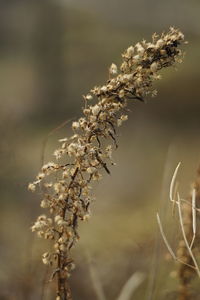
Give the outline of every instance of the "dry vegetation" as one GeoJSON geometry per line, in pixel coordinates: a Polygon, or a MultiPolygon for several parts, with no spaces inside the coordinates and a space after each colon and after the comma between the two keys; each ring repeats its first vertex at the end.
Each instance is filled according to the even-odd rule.
{"type": "MultiPolygon", "coordinates": [[[[40,215],[32,227],[39,237],[53,241],[52,250],[44,253],[42,257],[43,264],[53,266],[51,280],[57,278],[56,300],[72,300],[72,295],[68,280],[74,267],[74,262],[71,256],[71,250],[79,239],[78,226],[80,221],[88,220],[90,216],[90,205],[94,198],[91,185],[93,181],[99,181],[104,172],[110,175],[110,165],[113,165],[112,154],[113,148],[118,148],[117,137],[117,128],[128,119],[128,110],[127,106],[130,101],[136,100],[143,101],[147,95],[156,96],[156,91],[153,87],[153,82],[161,78],[159,71],[166,67],[172,66],[177,62],[181,62],[183,54],[179,47],[184,41],[184,35],[178,30],[171,27],[168,33],[164,33],[160,36],[154,34],[151,42],[144,41],[128,48],[122,55],[123,61],[118,71],[117,66],[113,63],[109,70],[109,79],[105,85],[93,88],[88,95],[84,96],[84,103],[83,114],[85,115],[71,125],[75,135],[58,140],[62,144],[54,153],[56,161],[44,164],[35,181],[29,184],[29,189],[34,192],[38,186],[42,194],[41,208],[48,209],[49,215],[40,215]]],[[[128,299],[132,292],[134,284],[131,278],[120,295],[119,299],[128,299]]],[[[134,282],[140,281],[138,276],[134,275],[134,282]]]]}
{"type": "Polygon", "coordinates": [[[180,193],[177,187],[178,183],[176,182],[176,178],[180,164],[179,163],[176,169],[172,178],[170,189],[170,193],[169,198],[173,205],[172,210],[174,217],[176,213],[176,207],[177,205],[178,222],[177,227],[180,227],[181,236],[178,242],[176,253],[173,251],[163,230],[163,227],[158,213],[157,218],[161,234],[169,252],[174,260],[179,263],[176,274],[179,280],[178,299],[183,300],[194,299],[195,293],[191,286],[192,281],[197,277],[200,277],[200,269],[198,260],[199,246],[199,234],[197,229],[197,225],[199,222],[199,203],[200,177],[199,168],[197,172],[197,177],[193,184],[192,183],[191,192],[187,200],[180,196],[180,193]]]}

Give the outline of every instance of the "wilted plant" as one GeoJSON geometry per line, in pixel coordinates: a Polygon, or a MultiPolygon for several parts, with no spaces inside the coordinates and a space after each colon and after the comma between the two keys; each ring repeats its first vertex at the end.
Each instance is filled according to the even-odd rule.
{"type": "Polygon", "coordinates": [[[114,164],[112,160],[112,154],[113,148],[117,148],[116,132],[116,128],[122,125],[122,123],[128,119],[127,112],[127,106],[128,102],[135,99],[143,102],[146,95],[150,95],[155,96],[157,91],[153,89],[153,82],[161,78],[158,72],[163,68],[171,66],[177,62],[181,62],[183,54],[178,47],[184,40],[183,34],[178,29],[170,28],[169,32],[160,36],[154,34],[151,42],[142,41],[134,46],[130,46],[122,55],[123,61],[119,71],[116,65],[112,64],[109,70],[109,79],[105,85],[93,88],[88,95],[84,96],[84,102],[83,115],[85,115],[71,125],[74,132],[73,136],[59,140],[61,146],[53,153],[57,161],[48,163],[43,166],[35,181],[28,186],[31,191],[35,191],[37,185],[44,190],[44,196],[41,202],[41,207],[48,209],[50,215],[40,215],[32,227],[32,231],[36,231],[39,237],[52,240],[53,242],[53,248],[51,252],[45,252],[42,257],[43,263],[54,267],[53,276],[57,275],[57,300],[72,299],[70,288],[68,282],[68,278],[74,266],[73,261],[70,255],[70,251],[79,238],[78,229],[79,221],[84,221],[88,219],[90,215],[90,205],[93,200],[93,196],[91,190],[91,182],[101,180],[103,170],[110,175],[110,165],[114,164]],[[95,104],[89,104],[93,100],[95,104]]]}
{"type": "Polygon", "coordinates": [[[192,184],[190,196],[186,199],[184,199],[180,196],[179,192],[175,187],[176,178],[180,163],[179,163],[173,175],[170,187],[170,200],[173,204],[173,209],[174,211],[177,205],[178,211],[178,217],[182,236],[179,241],[178,246],[176,251],[173,251],[163,230],[162,224],[159,215],[157,215],[157,218],[161,233],[165,243],[170,253],[174,260],[180,263],[178,267],[177,274],[180,284],[178,292],[178,300],[186,300],[193,299],[191,287],[191,283],[194,278],[198,276],[200,279],[200,267],[198,261],[196,257],[199,251],[199,235],[197,232],[197,221],[199,221],[199,215],[200,211],[199,207],[200,195],[200,168],[198,171],[197,177],[193,184],[192,184]]]}

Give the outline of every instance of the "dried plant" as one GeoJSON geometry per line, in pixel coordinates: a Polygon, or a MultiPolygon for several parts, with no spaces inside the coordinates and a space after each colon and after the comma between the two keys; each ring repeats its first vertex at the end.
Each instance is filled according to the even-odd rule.
{"type": "Polygon", "coordinates": [[[146,95],[150,95],[155,96],[157,91],[153,89],[153,81],[162,78],[158,73],[161,69],[174,65],[177,62],[181,62],[183,54],[178,47],[184,40],[183,34],[178,29],[170,28],[169,32],[160,36],[154,34],[151,42],[142,41],[134,46],[130,46],[122,55],[123,61],[119,73],[116,65],[112,64],[109,70],[109,79],[105,85],[93,88],[88,95],[84,96],[84,103],[83,114],[85,115],[71,125],[74,132],[73,136],[59,140],[61,145],[54,153],[57,162],[49,162],[43,166],[35,181],[28,186],[31,191],[35,191],[37,185],[44,190],[44,196],[41,202],[41,207],[48,209],[50,215],[40,215],[31,230],[37,232],[38,236],[53,241],[53,247],[52,252],[44,252],[42,259],[44,264],[48,265],[52,265],[54,269],[52,277],[57,276],[57,300],[72,299],[70,288],[68,282],[68,278],[74,266],[70,253],[71,249],[79,239],[78,228],[79,221],[84,221],[88,219],[90,215],[90,205],[93,200],[93,196],[91,190],[91,182],[101,180],[103,170],[110,175],[110,169],[109,165],[113,165],[112,156],[113,147],[117,149],[116,130],[122,123],[128,119],[127,112],[127,105],[129,101],[135,99],[143,102],[146,95]],[[89,102],[96,101],[93,105],[89,102]]]}
{"type": "Polygon", "coordinates": [[[199,234],[197,234],[197,222],[199,218],[200,209],[198,208],[200,201],[200,168],[197,173],[197,177],[191,188],[191,192],[190,196],[186,199],[181,198],[179,192],[174,188],[176,180],[177,173],[180,166],[180,163],[179,163],[173,175],[170,187],[170,201],[174,204],[172,205],[177,205],[178,209],[179,222],[181,229],[182,237],[179,242],[176,253],[172,249],[166,237],[158,214],[157,218],[162,237],[169,251],[172,256],[176,261],[180,262],[177,273],[179,280],[180,284],[178,294],[179,294],[178,299],[181,300],[186,300],[193,299],[191,287],[191,282],[197,275],[200,279],[200,267],[196,257],[199,251],[199,234]]]}

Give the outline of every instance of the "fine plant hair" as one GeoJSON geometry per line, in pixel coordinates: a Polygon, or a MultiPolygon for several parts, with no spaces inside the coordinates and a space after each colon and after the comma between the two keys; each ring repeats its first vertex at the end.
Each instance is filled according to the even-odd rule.
{"type": "Polygon", "coordinates": [[[86,221],[90,216],[90,205],[94,198],[91,190],[93,181],[99,181],[105,173],[110,175],[110,166],[114,164],[112,157],[113,149],[118,147],[117,138],[117,128],[128,119],[128,110],[127,106],[130,101],[136,100],[143,101],[147,95],[156,96],[156,91],[153,87],[153,82],[161,78],[159,71],[164,68],[172,66],[182,61],[183,53],[179,47],[184,41],[184,35],[178,30],[172,27],[167,32],[160,35],[153,34],[151,42],[142,41],[134,46],[130,46],[122,55],[123,60],[119,69],[113,62],[109,70],[109,78],[104,86],[96,86],[84,97],[83,117],[72,123],[73,135],[59,140],[60,146],[54,153],[55,161],[43,165],[34,182],[29,184],[29,190],[35,191],[37,187],[44,192],[40,207],[47,209],[48,213],[39,216],[32,227],[32,231],[36,232],[39,237],[52,241],[53,246],[51,252],[46,252],[41,256],[44,264],[52,266],[53,270],[51,278],[57,278],[56,300],[70,300],[72,296],[68,279],[74,266],[71,256],[71,250],[79,239],[78,226],[81,221],[86,221]]]}
{"type": "Polygon", "coordinates": [[[193,299],[192,291],[191,287],[191,283],[197,275],[200,279],[200,267],[196,258],[198,254],[199,250],[199,241],[200,237],[197,230],[197,226],[199,222],[199,215],[200,211],[199,207],[200,199],[200,167],[197,171],[197,176],[191,187],[191,191],[189,197],[186,199],[181,198],[179,192],[176,188],[176,179],[178,170],[181,164],[179,163],[173,175],[170,187],[170,194],[169,196],[170,200],[173,204],[173,209],[178,208],[178,217],[182,235],[178,243],[177,251],[173,251],[163,230],[162,224],[158,214],[157,213],[157,218],[162,237],[171,255],[174,259],[180,263],[177,270],[177,276],[179,280],[178,299],[181,300],[186,300],[193,299]]]}

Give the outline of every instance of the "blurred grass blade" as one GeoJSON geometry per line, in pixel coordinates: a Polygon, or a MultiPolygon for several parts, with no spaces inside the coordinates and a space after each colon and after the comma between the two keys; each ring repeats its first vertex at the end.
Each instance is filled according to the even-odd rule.
{"type": "Polygon", "coordinates": [[[90,275],[92,282],[94,290],[96,294],[98,300],[107,300],[105,296],[105,295],[102,284],[98,275],[95,267],[93,263],[92,262],[90,254],[87,251],[86,255],[87,254],[88,265],[89,267],[90,275]]]}
{"type": "Polygon", "coordinates": [[[130,300],[131,298],[131,297],[140,284],[144,281],[145,276],[144,274],[140,272],[135,272],[137,273],[133,273],[133,274],[127,281],[122,288],[119,297],[118,296],[117,300],[130,300]]]}

